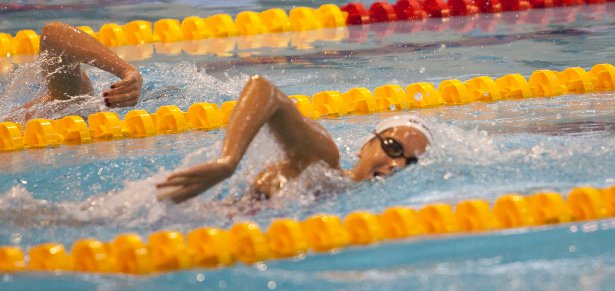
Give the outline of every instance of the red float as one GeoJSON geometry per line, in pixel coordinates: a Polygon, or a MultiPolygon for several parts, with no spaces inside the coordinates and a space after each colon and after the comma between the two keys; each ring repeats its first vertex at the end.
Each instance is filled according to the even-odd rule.
{"type": "Polygon", "coordinates": [[[423,8],[421,4],[416,0],[399,0],[393,7],[396,13],[398,20],[415,20],[424,19],[428,17],[427,12],[423,8]]]}
{"type": "Polygon", "coordinates": [[[372,22],[390,22],[397,21],[397,17],[394,9],[392,5],[385,1],[374,2],[370,7],[369,14],[372,22]]]}
{"type": "Polygon", "coordinates": [[[580,5],[586,3],[582,0],[554,0],[553,2],[554,6],[569,6],[580,5]]]}
{"type": "Polygon", "coordinates": [[[527,0],[503,0],[502,3],[502,7],[504,11],[517,11],[526,10],[530,8],[530,2],[527,0]]]}
{"type": "Polygon", "coordinates": [[[423,4],[423,6],[429,17],[442,18],[449,17],[450,15],[450,9],[448,5],[444,2],[440,0],[425,0],[423,4]]]}
{"type": "MultiPolygon", "coordinates": [[[[502,12],[502,5],[500,1],[501,0],[474,0],[475,4],[478,8],[481,13],[498,13],[502,12]]],[[[546,1],[553,1],[551,0],[543,0],[546,1]]],[[[536,0],[539,1],[541,0],[536,0]]]]}
{"type": "Polygon", "coordinates": [[[341,10],[348,13],[346,24],[349,25],[353,25],[366,24],[370,23],[370,17],[368,12],[365,8],[362,3],[350,3],[341,7],[341,10]]]}
{"type": "Polygon", "coordinates": [[[548,8],[553,7],[553,0],[530,0],[530,4],[532,8],[548,8]]]}
{"type": "Polygon", "coordinates": [[[453,16],[464,16],[477,14],[479,11],[478,7],[474,4],[472,0],[448,0],[448,4],[450,8],[452,17],[453,16]]]}

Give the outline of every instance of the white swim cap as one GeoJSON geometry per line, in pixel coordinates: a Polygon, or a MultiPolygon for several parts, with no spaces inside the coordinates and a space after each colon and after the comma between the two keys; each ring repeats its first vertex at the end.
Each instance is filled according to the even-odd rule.
{"type": "MultiPolygon", "coordinates": [[[[413,128],[417,130],[423,134],[427,139],[429,144],[431,144],[432,136],[429,130],[426,125],[426,123],[423,119],[418,116],[411,114],[400,114],[385,119],[378,123],[375,128],[376,133],[381,133],[389,129],[400,126],[405,126],[413,128]]],[[[374,137],[373,133],[368,136],[367,142],[374,137]]]]}

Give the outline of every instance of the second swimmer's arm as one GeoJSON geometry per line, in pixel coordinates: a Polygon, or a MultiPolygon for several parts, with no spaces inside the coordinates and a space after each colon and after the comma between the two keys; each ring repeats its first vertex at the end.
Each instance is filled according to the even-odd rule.
{"type": "Polygon", "coordinates": [[[80,90],[79,94],[83,94],[92,88],[89,79],[79,70],[72,73],[67,73],[71,64],[86,63],[113,74],[122,80],[111,85],[111,88],[104,91],[105,103],[111,107],[119,107],[134,106],[138,101],[142,84],[142,77],[135,67],[123,60],[93,37],[73,26],[58,22],[52,22],[45,25],[41,37],[41,52],[52,58],[58,58],[61,62],[49,61],[44,63],[43,67],[46,72],[49,92],[54,99],[70,99],[70,94],[80,90]],[[73,80],[84,79],[82,86],[91,88],[74,88],[73,80]]]}

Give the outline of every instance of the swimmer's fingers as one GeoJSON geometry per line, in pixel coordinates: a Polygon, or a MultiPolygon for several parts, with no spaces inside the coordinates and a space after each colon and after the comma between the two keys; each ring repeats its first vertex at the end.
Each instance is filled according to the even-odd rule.
{"type": "Polygon", "coordinates": [[[196,184],[197,185],[193,185],[186,187],[177,187],[168,191],[157,194],[157,199],[160,201],[168,199],[172,199],[175,203],[179,203],[191,198],[201,193],[202,191],[200,185],[196,184]]]}
{"type": "Polygon", "coordinates": [[[129,78],[123,79],[117,82],[113,83],[110,87],[112,89],[120,88],[130,86],[128,85],[136,84],[138,83],[136,78],[131,78],[133,77],[129,78]]]}
{"type": "Polygon", "coordinates": [[[184,190],[179,193],[171,198],[175,203],[179,203],[183,202],[200,194],[203,190],[199,185],[197,185],[183,189],[184,190]]]}
{"type": "Polygon", "coordinates": [[[111,85],[112,90],[113,89],[127,86],[131,84],[137,84],[140,86],[142,83],[142,78],[139,72],[135,70],[133,70],[126,72],[126,73],[123,78],[123,79],[111,85]]]}
{"type": "Polygon", "coordinates": [[[140,87],[139,84],[133,83],[126,86],[111,88],[104,91],[103,92],[103,97],[112,96],[128,93],[133,92],[140,91],[140,87]]]}
{"type": "Polygon", "coordinates": [[[143,81],[139,72],[135,70],[126,72],[123,79],[111,85],[111,88],[103,92],[103,97],[104,95],[106,105],[110,107],[120,107],[135,106],[141,93],[141,88],[143,81]]]}
{"type": "Polygon", "coordinates": [[[180,178],[189,179],[187,178],[194,179],[203,179],[203,175],[204,176],[202,172],[194,169],[188,169],[190,170],[180,171],[172,174],[168,177],[168,181],[169,180],[180,178]]]}
{"type": "Polygon", "coordinates": [[[161,192],[160,192],[156,195],[158,201],[161,201],[172,198],[173,197],[175,193],[179,191],[180,187],[174,187],[176,188],[167,191],[161,192]]]}
{"type": "Polygon", "coordinates": [[[186,186],[201,182],[196,179],[189,178],[183,177],[177,177],[173,178],[169,177],[165,182],[159,183],[155,186],[158,188],[170,187],[177,186],[186,186]]]}

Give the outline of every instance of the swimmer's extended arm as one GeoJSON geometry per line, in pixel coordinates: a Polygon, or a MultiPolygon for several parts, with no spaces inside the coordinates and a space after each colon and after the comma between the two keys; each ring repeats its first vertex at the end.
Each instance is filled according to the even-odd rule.
{"type": "Polygon", "coordinates": [[[276,87],[262,77],[255,76],[250,79],[242,91],[239,99],[230,119],[220,159],[208,162],[171,175],[166,181],[157,185],[158,188],[171,188],[168,192],[160,193],[157,199],[172,199],[178,203],[194,197],[230,176],[234,172],[252,140],[263,125],[269,124],[276,139],[282,146],[288,156],[290,162],[296,168],[301,169],[313,162],[321,160],[335,168],[339,168],[339,153],[337,147],[325,129],[312,120],[301,115],[291,100],[276,87]]]}
{"type": "Polygon", "coordinates": [[[93,37],[75,27],[59,22],[52,22],[45,25],[41,35],[41,54],[47,54],[48,59],[42,64],[46,77],[50,94],[55,99],[69,99],[73,96],[84,94],[89,94],[93,91],[88,78],[81,70],[79,64],[85,63],[109,72],[122,79],[103,92],[107,106],[116,107],[134,106],[138,101],[142,84],[142,77],[135,67],[123,60],[93,37]]]}

